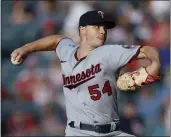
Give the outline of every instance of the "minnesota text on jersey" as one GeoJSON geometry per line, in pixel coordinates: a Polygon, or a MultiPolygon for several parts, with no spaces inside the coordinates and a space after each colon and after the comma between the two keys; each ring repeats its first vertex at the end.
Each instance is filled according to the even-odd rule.
{"type": "Polygon", "coordinates": [[[95,66],[93,65],[92,64],[90,69],[85,69],[87,70],[80,72],[82,73],[77,73],[76,75],[66,76],[63,74],[64,87],[69,88],[70,90],[77,87],[78,86],[94,78],[95,78],[95,74],[99,73],[101,71],[100,64],[96,64],[95,66]]]}

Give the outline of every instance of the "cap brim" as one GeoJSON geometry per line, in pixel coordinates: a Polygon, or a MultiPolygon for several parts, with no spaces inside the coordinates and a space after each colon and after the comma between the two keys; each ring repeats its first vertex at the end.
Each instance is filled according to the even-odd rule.
{"type": "Polygon", "coordinates": [[[110,29],[115,27],[116,25],[116,23],[112,21],[103,21],[101,22],[95,22],[88,24],[91,25],[105,25],[107,29],[110,29]]]}
{"type": "Polygon", "coordinates": [[[116,25],[116,23],[112,21],[105,21],[104,24],[108,30],[109,29],[114,28],[116,25]]]}

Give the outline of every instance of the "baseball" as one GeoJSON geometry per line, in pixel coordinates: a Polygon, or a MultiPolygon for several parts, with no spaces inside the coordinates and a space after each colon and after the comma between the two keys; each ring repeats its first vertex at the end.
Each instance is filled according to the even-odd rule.
{"type": "Polygon", "coordinates": [[[24,59],[20,59],[19,61],[13,59],[13,57],[11,57],[11,60],[12,64],[17,65],[18,65],[22,64],[23,60],[24,59]]]}

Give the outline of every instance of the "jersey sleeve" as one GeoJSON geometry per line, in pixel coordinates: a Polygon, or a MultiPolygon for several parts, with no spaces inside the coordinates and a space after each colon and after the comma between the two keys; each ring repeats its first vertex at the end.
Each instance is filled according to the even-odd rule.
{"type": "Polygon", "coordinates": [[[68,56],[69,54],[72,50],[73,49],[75,49],[73,48],[77,46],[76,45],[71,38],[66,37],[64,38],[63,38],[58,42],[56,50],[56,53],[60,60],[61,60],[65,58],[66,58],[67,54],[68,56]]]}
{"type": "Polygon", "coordinates": [[[116,69],[116,70],[124,66],[136,57],[140,51],[141,46],[137,45],[130,45],[132,46],[124,45],[110,45],[108,49],[109,53],[109,64],[111,67],[112,68],[116,69]]]}

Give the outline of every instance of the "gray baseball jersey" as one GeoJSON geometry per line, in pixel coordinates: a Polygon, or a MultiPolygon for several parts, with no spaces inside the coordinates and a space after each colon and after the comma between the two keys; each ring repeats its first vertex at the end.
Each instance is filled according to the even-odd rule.
{"type": "Polygon", "coordinates": [[[120,68],[128,63],[132,57],[136,54],[140,46],[104,45],[93,50],[88,56],[81,59],[77,61],[76,54],[77,50],[79,46],[74,43],[71,38],[63,38],[58,44],[57,49],[56,47],[56,52],[61,62],[61,66],[62,70],[64,84],[63,87],[64,94],[65,96],[66,110],[68,121],[80,121],[84,123],[94,124],[95,123],[109,123],[112,121],[119,120],[117,102],[117,91],[116,87],[117,73],[120,68]]]}

